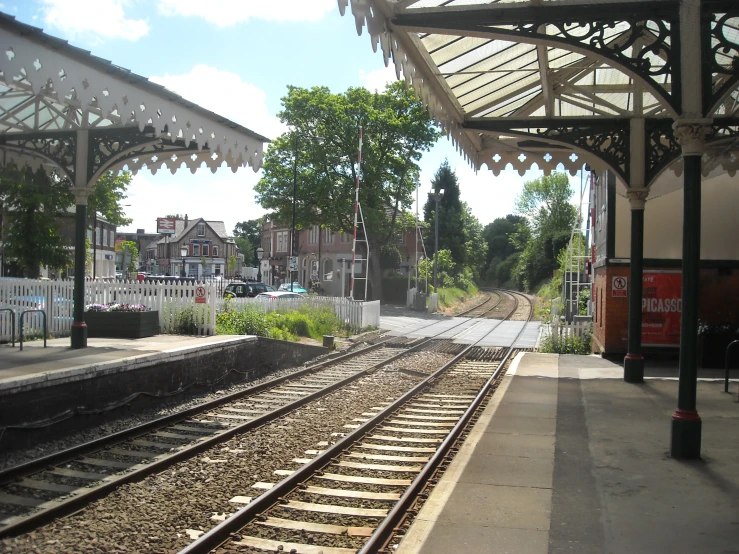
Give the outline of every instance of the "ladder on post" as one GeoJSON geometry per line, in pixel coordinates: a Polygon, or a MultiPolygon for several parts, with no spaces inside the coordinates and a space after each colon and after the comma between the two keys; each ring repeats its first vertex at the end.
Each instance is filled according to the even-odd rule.
{"type": "Polygon", "coordinates": [[[350,284],[350,299],[354,300],[354,293],[355,281],[360,280],[365,280],[364,300],[367,300],[370,249],[360,202],[359,201],[360,180],[361,168],[362,140],[362,128],[360,125],[359,130],[359,141],[358,160],[356,178],[354,216],[354,224],[352,248],[352,260],[350,284]],[[365,262],[364,267],[365,268],[364,277],[357,277],[355,274],[355,262],[365,262]],[[366,246],[366,257],[357,257],[357,242],[363,242],[366,246]],[[363,239],[357,239],[357,233],[359,225],[361,224],[363,239]]]}

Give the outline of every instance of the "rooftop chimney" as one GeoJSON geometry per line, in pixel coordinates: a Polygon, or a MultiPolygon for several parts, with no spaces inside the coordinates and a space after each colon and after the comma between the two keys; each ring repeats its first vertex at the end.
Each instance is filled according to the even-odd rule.
{"type": "Polygon", "coordinates": [[[189,215],[185,214],[184,221],[184,226],[187,227],[188,225],[188,216],[189,215]]]}

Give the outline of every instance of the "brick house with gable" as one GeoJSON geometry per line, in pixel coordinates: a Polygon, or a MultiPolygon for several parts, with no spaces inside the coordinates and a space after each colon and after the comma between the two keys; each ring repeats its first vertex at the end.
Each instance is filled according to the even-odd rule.
{"type": "Polygon", "coordinates": [[[228,268],[229,259],[233,256],[238,260],[239,252],[237,245],[227,232],[223,221],[210,221],[203,218],[189,219],[186,214],[184,219],[175,219],[175,234],[164,236],[156,242],[155,266],[159,274],[175,276],[183,275],[200,279],[215,276],[227,275],[231,273],[228,268]]]}

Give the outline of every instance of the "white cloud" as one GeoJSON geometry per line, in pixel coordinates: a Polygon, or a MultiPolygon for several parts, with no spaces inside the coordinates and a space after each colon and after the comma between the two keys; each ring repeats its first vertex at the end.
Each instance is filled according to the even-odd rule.
{"type": "Polygon", "coordinates": [[[212,0],[208,1],[196,0],[159,0],[158,4],[159,12],[165,15],[193,16],[202,18],[211,23],[223,28],[252,19],[257,19],[269,21],[318,21],[329,11],[337,8],[336,0],[212,0]]]}
{"type": "Polygon", "coordinates": [[[362,86],[373,92],[375,91],[382,92],[388,84],[397,80],[394,65],[392,64],[389,66],[378,70],[366,72],[361,68],[359,72],[359,81],[362,86]]]}
{"type": "Polygon", "coordinates": [[[278,118],[269,114],[266,102],[266,93],[254,85],[243,81],[239,75],[204,65],[196,65],[190,73],[182,75],[167,75],[150,77],[150,80],[160,84],[199,105],[269,138],[274,138],[286,131],[287,127],[280,122],[278,118]]]}
{"type": "Polygon", "coordinates": [[[45,25],[61,30],[72,39],[82,36],[96,43],[108,38],[121,38],[134,41],[149,33],[149,26],[147,22],[141,19],[126,19],[123,7],[127,0],[76,0],[73,8],[68,0],[41,0],[45,25]]]}

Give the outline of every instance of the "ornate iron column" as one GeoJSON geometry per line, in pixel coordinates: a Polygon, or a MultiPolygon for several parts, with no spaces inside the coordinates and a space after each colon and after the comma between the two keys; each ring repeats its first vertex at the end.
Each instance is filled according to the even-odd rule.
{"type": "Polygon", "coordinates": [[[646,198],[649,192],[645,190],[627,192],[631,210],[631,240],[630,263],[629,306],[628,329],[628,352],[624,360],[624,381],[631,383],[638,383],[643,382],[644,374],[644,359],[642,354],[641,335],[642,329],[643,251],[644,229],[644,213],[646,198]]]}
{"type": "Polygon", "coordinates": [[[73,314],[74,318],[71,329],[71,348],[78,349],[87,347],[87,327],[84,319],[85,297],[85,275],[86,249],[85,238],[87,226],[87,202],[93,188],[89,187],[90,164],[89,159],[89,131],[85,130],[76,130],[74,186],[71,190],[75,197],[76,211],[74,291],[73,296],[73,314]]]}
{"type": "Polygon", "coordinates": [[[676,458],[699,458],[700,454],[702,422],[696,408],[697,384],[697,339],[700,267],[701,213],[701,162],[706,136],[710,130],[710,120],[679,120],[674,125],[675,135],[682,147],[684,168],[683,245],[682,276],[682,300],[679,371],[678,406],[672,417],[671,440],[671,455],[676,458]]]}

